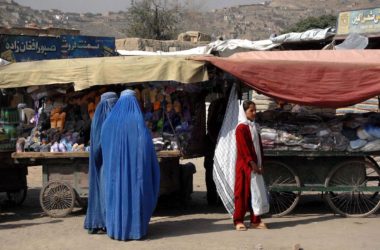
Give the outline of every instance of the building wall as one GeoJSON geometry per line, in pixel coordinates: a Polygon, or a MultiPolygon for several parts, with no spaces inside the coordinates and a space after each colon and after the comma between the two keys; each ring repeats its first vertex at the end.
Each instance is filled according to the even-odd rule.
{"type": "Polygon", "coordinates": [[[50,36],[71,35],[79,35],[81,31],[74,29],[70,29],[52,28],[48,28],[42,29],[38,28],[18,27],[7,28],[5,27],[0,27],[0,34],[17,35],[41,36],[50,36]]]}
{"type": "Polygon", "coordinates": [[[161,51],[168,52],[185,50],[189,49],[208,44],[208,42],[202,43],[183,42],[175,40],[164,41],[158,40],[149,39],[135,38],[126,38],[122,39],[116,39],[116,50],[129,50],[152,51],[150,52],[157,51],[161,51]]]}

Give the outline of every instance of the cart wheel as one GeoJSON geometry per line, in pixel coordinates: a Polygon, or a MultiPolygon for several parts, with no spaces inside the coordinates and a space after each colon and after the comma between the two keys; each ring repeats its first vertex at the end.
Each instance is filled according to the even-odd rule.
{"type": "Polygon", "coordinates": [[[296,206],[299,200],[300,195],[302,191],[291,191],[292,187],[297,188],[301,187],[301,183],[299,178],[291,168],[285,164],[281,162],[277,161],[266,161],[264,168],[264,177],[265,181],[268,186],[270,193],[270,211],[273,217],[278,217],[283,216],[291,212],[296,206]],[[285,191],[279,191],[283,188],[283,189],[289,189],[285,191]],[[277,189],[281,189],[278,191],[273,191],[277,189]]]}
{"type": "Polygon", "coordinates": [[[380,198],[379,193],[376,189],[380,186],[380,170],[377,165],[368,160],[350,160],[342,163],[333,168],[326,179],[325,184],[326,187],[333,187],[342,190],[327,192],[325,197],[330,207],[337,213],[347,217],[364,217],[374,213],[380,208],[380,198]],[[365,188],[369,188],[366,191],[365,188]]]}
{"type": "Polygon", "coordinates": [[[75,206],[78,206],[84,209],[87,209],[88,201],[89,200],[85,197],[82,197],[78,194],[76,190],[74,190],[75,194],[76,200],[75,206]]]}
{"type": "Polygon", "coordinates": [[[21,205],[24,201],[26,197],[27,193],[27,187],[24,187],[19,190],[15,191],[7,191],[7,197],[10,203],[14,204],[18,206],[21,205]]]}
{"type": "Polygon", "coordinates": [[[40,204],[45,213],[54,218],[64,217],[70,213],[73,209],[75,201],[75,193],[73,189],[70,185],[57,181],[51,181],[45,185],[42,189],[40,193],[40,204]]]}

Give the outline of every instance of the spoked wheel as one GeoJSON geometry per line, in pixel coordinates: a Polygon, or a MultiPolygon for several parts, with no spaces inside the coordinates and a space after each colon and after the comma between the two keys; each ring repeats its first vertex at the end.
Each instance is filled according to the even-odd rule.
{"type": "Polygon", "coordinates": [[[380,184],[380,169],[373,162],[366,160],[350,160],[342,163],[333,168],[326,179],[325,186],[331,190],[327,192],[325,197],[329,205],[336,213],[349,217],[364,217],[374,213],[380,208],[380,198],[379,194],[380,184]]]}
{"type": "Polygon", "coordinates": [[[87,209],[88,203],[88,198],[86,197],[82,197],[75,191],[77,190],[74,190],[75,194],[76,200],[75,206],[82,207],[80,208],[87,209]]]}
{"type": "Polygon", "coordinates": [[[291,212],[296,206],[299,200],[300,195],[301,191],[293,190],[301,187],[301,183],[299,178],[291,168],[285,164],[281,162],[277,161],[266,161],[264,168],[264,178],[266,183],[269,188],[270,194],[270,211],[273,217],[278,217],[283,216],[291,212]]]}
{"type": "Polygon", "coordinates": [[[59,218],[60,217],[64,217],[70,213],[73,209],[75,202],[75,193],[72,187],[64,183],[57,181],[51,181],[44,186],[40,193],[40,204],[43,210],[51,217],[59,218]]]}
{"type": "Polygon", "coordinates": [[[7,191],[7,196],[8,200],[10,203],[18,206],[22,204],[24,201],[26,197],[27,193],[27,187],[24,187],[19,190],[15,191],[7,191]]]}

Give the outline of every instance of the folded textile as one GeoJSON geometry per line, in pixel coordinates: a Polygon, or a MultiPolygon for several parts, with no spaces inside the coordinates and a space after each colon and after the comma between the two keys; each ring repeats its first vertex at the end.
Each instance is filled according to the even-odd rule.
{"type": "Polygon", "coordinates": [[[276,141],[278,134],[277,136],[277,132],[271,133],[273,132],[262,132],[260,133],[261,135],[262,140],[275,141],[276,141]]]}
{"type": "Polygon", "coordinates": [[[368,143],[360,149],[363,151],[367,151],[365,152],[372,151],[379,151],[380,149],[380,139],[379,139],[372,141],[368,143]]]}
{"type": "Polygon", "coordinates": [[[369,134],[363,127],[361,127],[357,129],[357,135],[359,138],[360,139],[370,141],[374,140],[374,137],[369,134]]]}
{"type": "Polygon", "coordinates": [[[350,148],[354,150],[357,149],[358,149],[366,145],[367,143],[367,141],[366,140],[358,139],[357,140],[351,141],[350,142],[350,148]]]}
{"type": "Polygon", "coordinates": [[[380,127],[372,125],[373,124],[365,124],[364,129],[369,135],[375,138],[379,139],[380,137],[380,127]]]}

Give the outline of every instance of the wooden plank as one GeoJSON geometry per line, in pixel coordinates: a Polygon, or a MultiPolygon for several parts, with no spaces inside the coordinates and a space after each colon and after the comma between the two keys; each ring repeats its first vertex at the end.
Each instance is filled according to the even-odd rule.
{"type": "MultiPolygon", "coordinates": [[[[16,152],[12,153],[12,158],[17,159],[47,159],[66,158],[88,158],[89,156],[89,152],[60,152],[56,153],[48,152],[16,152]]],[[[157,152],[157,157],[163,157],[161,158],[170,157],[180,157],[181,155],[180,151],[176,150],[171,150],[169,151],[161,151],[157,152]]]]}
{"type": "Polygon", "coordinates": [[[12,152],[12,158],[17,159],[33,158],[38,159],[46,159],[65,158],[88,158],[89,156],[89,152],[59,152],[55,153],[49,152],[22,152],[16,153],[18,152],[14,152],[13,154],[12,152]]]}
{"type": "Polygon", "coordinates": [[[157,152],[157,157],[165,158],[169,157],[167,158],[174,157],[180,157],[181,155],[181,154],[179,150],[169,150],[165,151],[161,151],[157,152]]]}

